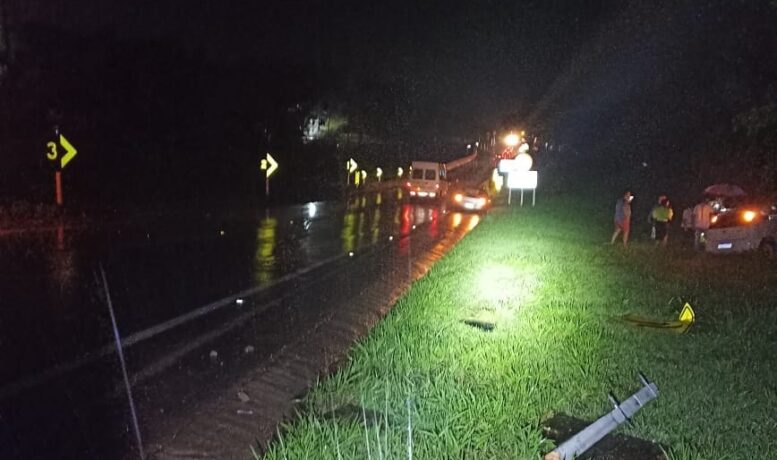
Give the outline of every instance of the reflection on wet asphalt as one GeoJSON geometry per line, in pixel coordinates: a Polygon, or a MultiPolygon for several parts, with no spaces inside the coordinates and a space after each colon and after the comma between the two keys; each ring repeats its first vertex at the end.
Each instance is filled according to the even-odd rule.
{"type": "Polygon", "coordinates": [[[274,305],[267,312],[247,320],[238,317],[240,324],[196,353],[188,355],[176,369],[169,369],[161,378],[142,386],[150,397],[144,402],[146,407],[165,407],[165,417],[150,416],[144,420],[150,434],[148,442],[155,447],[158,459],[174,458],[176,452],[187,451],[190,458],[245,458],[245,445],[268,440],[274,435],[275,425],[296,397],[327,368],[337,361],[357,337],[387,309],[406,286],[424,272],[480,221],[477,215],[446,214],[432,210],[423,214],[435,219],[406,223],[409,232],[416,228],[410,238],[398,236],[396,240],[386,241],[306,275],[292,285],[304,289],[290,289],[255,300],[255,308],[261,310],[269,304],[274,305]],[[244,404],[233,397],[239,391],[245,391],[253,399],[244,404]],[[215,360],[208,358],[208,350],[217,351],[215,360]],[[180,400],[171,404],[170,393],[180,400]],[[177,410],[171,405],[186,406],[185,410],[177,410]],[[245,353],[245,346],[252,346],[252,353],[245,353]]]}
{"type": "Polygon", "coordinates": [[[126,451],[130,440],[126,404],[122,404],[117,365],[111,344],[111,331],[104,300],[95,278],[94,270],[100,260],[106,267],[120,332],[127,345],[129,367],[145,419],[155,411],[181,411],[188,398],[204,397],[195,387],[182,385],[181,380],[206,378],[227,381],[235,375],[234,353],[216,356],[212,361],[202,362],[202,349],[222,342],[222,349],[244,350],[242,343],[250,343],[253,363],[277,349],[293,332],[278,330],[273,324],[300,331],[326,310],[323,296],[354,295],[375,279],[396,280],[398,259],[433,247],[433,243],[453,231],[466,231],[477,225],[478,216],[450,213],[431,203],[406,203],[398,190],[352,196],[346,203],[320,202],[261,211],[257,217],[237,219],[180,219],[95,232],[72,233],[62,227],[52,232],[0,239],[0,429],[0,458],[35,458],[50,455],[52,450],[80,453],[81,458],[101,458],[106,452],[126,451]],[[233,338],[242,335],[250,318],[252,342],[233,338]],[[318,298],[299,298],[318,284],[318,298]],[[177,403],[164,403],[175,393],[177,403]],[[300,308],[300,302],[317,307],[300,308]],[[95,395],[114,395],[109,400],[95,395]]]}

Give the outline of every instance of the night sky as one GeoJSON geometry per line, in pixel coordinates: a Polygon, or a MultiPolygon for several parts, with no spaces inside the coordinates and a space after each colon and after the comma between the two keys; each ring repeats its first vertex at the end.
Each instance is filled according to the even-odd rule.
{"type": "MultiPolygon", "coordinates": [[[[88,170],[102,172],[127,155],[143,159],[132,173],[161,178],[184,165],[194,173],[218,160],[224,181],[258,148],[293,151],[288,108],[322,106],[347,113],[350,129],[396,148],[384,148],[380,156],[428,145],[409,141],[430,139],[457,142],[500,127],[508,115],[528,129],[621,168],[647,162],[658,179],[673,171],[689,172],[705,162],[704,155],[725,155],[720,146],[729,142],[735,115],[774,98],[777,8],[768,1],[739,2],[717,1],[648,2],[596,1],[438,1],[434,2],[292,1],[103,1],[5,0],[12,37],[17,37],[17,84],[8,96],[15,109],[10,131],[20,170],[30,173],[40,165],[17,152],[40,142],[54,112],[81,140],[82,147],[107,153],[88,170]]],[[[195,174],[189,180],[208,180],[195,174]]]]}
{"type": "Polygon", "coordinates": [[[613,6],[620,2],[550,2],[536,1],[432,2],[292,1],[276,0],[229,2],[169,0],[129,2],[116,0],[90,1],[10,0],[19,21],[51,25],[86,34],[110,34],[125,40],[156,40],[182,46],[214,63],[244,59],[271,62],[270,68],[301,67],[316,73],[322,84],[371,72],[396,75],[414,80],[416,104],[425,115],[439,120],[434,124],[445,134],[459,133],[479,125],[490,126],[497,122],[502,113],[510,111],[527,112],[568,63],[613,16],[613,6]]]}

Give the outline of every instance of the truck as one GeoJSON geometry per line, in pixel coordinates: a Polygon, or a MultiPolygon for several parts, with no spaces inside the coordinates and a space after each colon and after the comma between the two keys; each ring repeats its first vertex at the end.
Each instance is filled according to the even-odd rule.
{"type": "Polygon", "coordinates": [[[477,157],[477,153],[471,154],[446,163],[427,161],[413,161],[410,168],[407,180],[404,185],[408,192],[410,198],[440,200],[445,198],[449,190],[449,172],[473,162],[477,157]]]}
{"type": "Polygon", "coordinates": [[[444,198],[448,191],[447,170],[445,163],[421,161],[413,161],[411,165],[405,187],[408,190],[410,198],[439,199],[444,198]]]}

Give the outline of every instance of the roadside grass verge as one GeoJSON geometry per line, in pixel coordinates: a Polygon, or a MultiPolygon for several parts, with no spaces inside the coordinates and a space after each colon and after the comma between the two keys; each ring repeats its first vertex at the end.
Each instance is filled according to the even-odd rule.
{"type": "Polygon", "coordinates": [[[541,421],[557,411],[592,421],[609,410],[608,391],[625,398],[638,388],[637,372],[643,372],[660,387],[660,397],[637,414],[632,425],[619,429],[629,434],[661,443],[673,459],[724,459],[777,458],[777,391],[777,264],[756,254],[726,257],[697,254],[681,247],[657,248],[646,242],[626,248],[601,244],[609,238],[609,215],[600,214],[580,198],[558,196],[536,208],[496,210],[401,298],[390,314],[351,350],[348,362],[336,374],[318,383],[306,397],[298,418],[283,426],[264,457],[268,459],[410,458],[429,459],[536,459],[554,447],[542,436],[541,421]],[[631,312],[661,320],[675,319],[685,300],[696,309],[697,322],[687,335],[637,328],[613,320],[631,312]],[[464,319],[496,324],[491,332],[466,324],[464,319]]]}

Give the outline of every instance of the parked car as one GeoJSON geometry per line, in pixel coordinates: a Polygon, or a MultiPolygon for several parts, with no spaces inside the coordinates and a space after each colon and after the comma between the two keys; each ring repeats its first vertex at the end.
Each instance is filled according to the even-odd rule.
{"type": "Polygon", "coordinates": [[[777,251],[777,202],[769,200],[769,204],[758,203],[754,204],[742,204],[727,212],[715,215],[710,229],[705,232],[704,237],[706,251],[712,253],[736,253],[759,249],[771,255],[777,251]]]}

